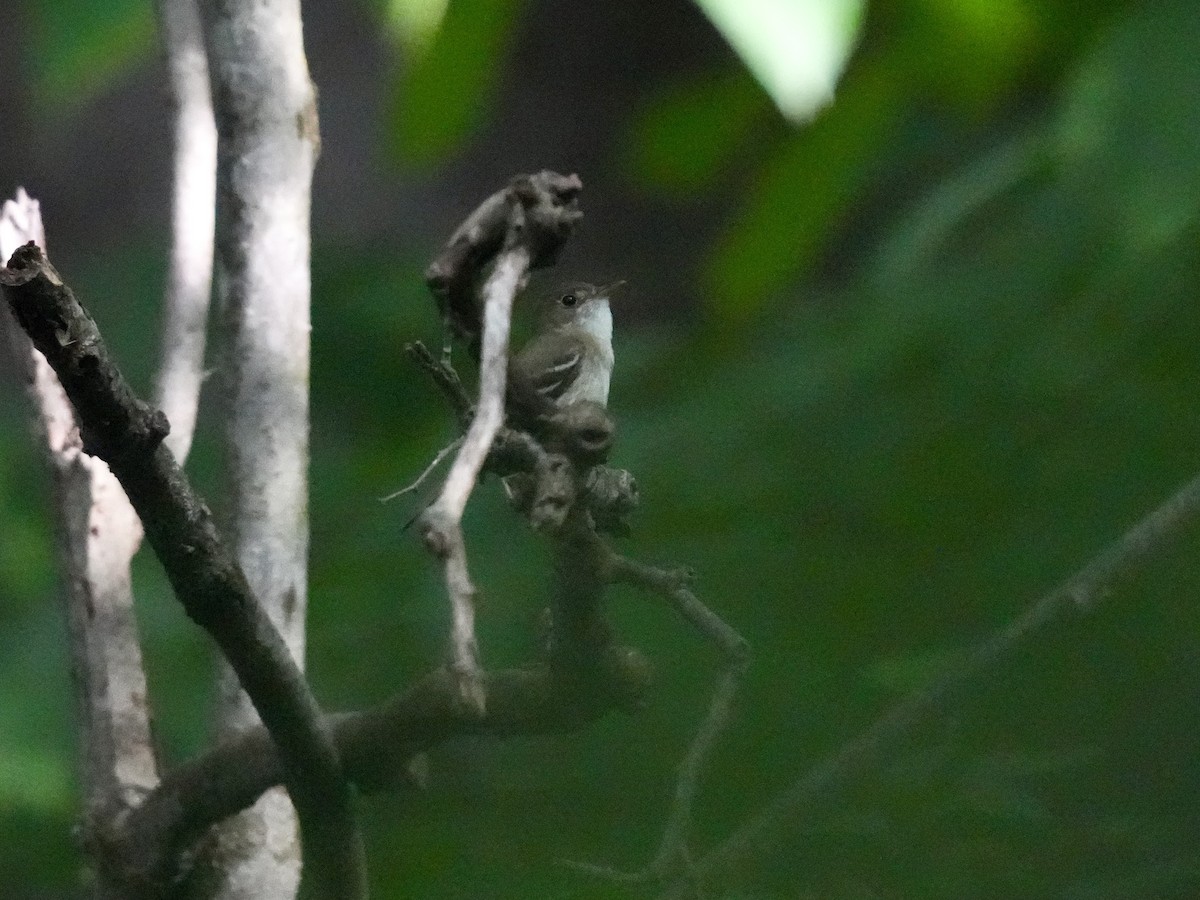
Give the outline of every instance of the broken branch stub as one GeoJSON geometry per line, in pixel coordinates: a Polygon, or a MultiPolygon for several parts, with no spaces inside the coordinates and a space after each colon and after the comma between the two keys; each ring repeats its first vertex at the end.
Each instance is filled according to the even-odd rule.
{"type": "Polygon", "coordinates": [[[532,268],[550,264],[581,216],[577,202],[582,185],[578,177],[546,172],[515,177],[505,189],[486,199],[455,232],[425,274],[444,321],[455,334],[468,340],[471,351],[480,361],[479,393],[465,436],[436,501],[418,518],[425,546],[442,562],[452,617],[450,666],[466,703],[482,715],[485,702],[484,681],[474,629],[474,601],[477,591],[470,578],[461,524],[463,512],[504,419],[512,308],[532,268]]]}
{"type": "Polygon", "coordinates": [[[517,175],[506,187],[487,198],[458,227],[425,272],[426,283],[437,300],[439,313],[456,336],[466,341],[477,354],[482,327],[478,290],[484,269],[504,249],[523,244],[530,252],[530,268],[541,268],[552,264],[582,215],[577,205],[582,183],[577,175],[563,175],[548,170],[530,175],[517,175]]]}

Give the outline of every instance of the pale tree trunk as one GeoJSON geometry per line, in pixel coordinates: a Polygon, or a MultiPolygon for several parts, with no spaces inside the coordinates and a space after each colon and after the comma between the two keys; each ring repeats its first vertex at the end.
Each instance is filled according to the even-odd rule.
{"type": "Polygon", "coordinates": [[[168,413],[172,429],[165,442],[181,463],[187,456],[194,431],[204,366],[206,323],[212,284],[217,139],[201,25],[196,0],[156,0],[159,28],[168,75],[169,95],[173,110],[174,152],[173,168],[172,239],[163,327],[163,353],[156,386],[157,404],[168,413]]]}
{"type": "MultiPolygon", "coordinates": [[[[133,606],[130,564],[143,539],[142,527],[118,481],[104,462],[84,452],[74,411],[44,357],[14,328],[11,332],[14,355],[25,374],[56,483],[55,511],[64,585],[64,613],[71,658],[79,739],[79,778],[85,813],[82,833],[85,843],[92,838],[92,825],[133,805],[158,783],[158,767],[152,744],[146,681],[133,606]]],[[[204,331],[211,281],[215,131],[196,29],[188,36],[179,29],[181,1],[164,2],[164,40],[176,117],[176,151],[172,264],[166,296],[159,403],[173,425],[168,442],[181,462],[186,458],[192,437],[203,366],[204,331]]],[[[46,247],[38,203],[20,191],[0,212],[0,257],[6,262],[17,246],[31,240],[46,247]]],[[[100,897],[123,897],[124,888],[101,869],[96,872],[94,894],[100,897]]]]}
{"type": "MultiPolygon", "coordinates": [[[[226,512],[230,536],[252,591],[276,625],[298,663],[303,661],[307,591],[308,512],[307,507],[309,337],[309,221],[311,176],[319,148],[315,96],[304,55],[299,0],[202,0],[201,8],[219,136],[216,275],[221,322],[221,364],[229,502],[226,512]]],[[[285,792],[277,789],[266,793],[253,808],[221,825],[213,859],[213,896],[223,900],[292,897],[299,884],[300,850],[296,817],[285,792]]],[[[231,671],[223,665],[218,716],[222,737],[258,724],[258,717],[231,671]]]]}
{"type": "MultiPolygon", "coordinates": [[[[23,372],[37,415],[37,427],[53,472],[59,557],[64,588],[62,595],[74,689],[79,784],[84,812],[83,839],[90,838],[90,822],[132,803],[158,783],[158,768],[151,740],[146,685],[133,603],[129,565],[142,537],[140,522],[107,464],[85,453],[75,414],[55,373],[44,358],[9,320],[14,356],[23,372]]],[[[45,240],[38,203],[19,190],[14,200],[6,202],[0,215],[0,255],[6,262],[18,246],[32,240],[44,248],[45,240]]],[[[120,887],[98,872],[93,894],[101,900],[120,897],[120,887]]]]}
{"type": "MultiPolygon", "coordinates": [[[[142,526],[107,464],[84,452],[75,414],[48,362],[15,327],[11,331],[14,356],[24,371],[54,479],[59,554],[62,568],[64,617],[72,668],[78,739],[78,773],[84,811],[83,840],[91,841],[93,824],[133,805],[159,782],[158,766],[152,743],[147,687],[134,609],[130,564],[142,541],[142,526]]],[[[176,160],[175,220],[192,222],[186,253],[179,253],[180,228],[174,228],[173,278],[166,295],[166,321],[186,322],[192,352],[179,353],[183,340],[169,325],[164,332],[162,382],[173,386],[160,397],[161,407],[175,425],[169,440],[181,461],[186,457],[193,431],[202,367],[205,318],[210,288],[213,192],[211,184],[215,161],[215,138],[206,160],[202,137],[207,109],[207,129],[213,131],[211,108],[205,103],[184,103],[190,116],[188,134],[177,133],[177,147],[187,147],[187,160],[176,160]],[[178,189],[182,179],[191,183],[189,192],[178,189]]],[[[5,263],[19,245],[31,240],[46,247],[38,204],[21,191],[0,212],[0,257],[5,263]]],[[[125,888],[101,868],[94,873],[93,893],[97,898],[123,897],[125,888]]],[[[174,70],[178,56],[168,40],[168,63],[174,70]]]]}
{"type": "MultiPolygon", "coordinates": [[[[108,811],[131,803],[158,783],[158,768],[151,742],[145,680],[130,578],[130,563],[142,539],[142,526],[107,464],[84,452],[73,408],[48,362],[11,321],[7,323],[13,350],[37,412],[37,425],[54,474],[56,520],[64,591],[64,607],[79,738],[79,782],[83,795],[85,840],[90,816],[105,816],[108,811]]],[[[0,210],[0,256],[6,261],[26,240],[47,246],[38,203],[22,190],[0,210]]],[[[98,896],[112,895],[101,877],[96,886],[98,896]]]]}

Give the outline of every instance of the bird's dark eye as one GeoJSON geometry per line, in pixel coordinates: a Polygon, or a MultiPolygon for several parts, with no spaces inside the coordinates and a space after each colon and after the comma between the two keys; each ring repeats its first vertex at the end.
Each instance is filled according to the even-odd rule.
{"type": "Polygon", "coordinates": [[[578,299],[576,295],[572,293],[568,293],[561,297],[560,302],[563,306],[570,308],[575,306],[578,299]]]}

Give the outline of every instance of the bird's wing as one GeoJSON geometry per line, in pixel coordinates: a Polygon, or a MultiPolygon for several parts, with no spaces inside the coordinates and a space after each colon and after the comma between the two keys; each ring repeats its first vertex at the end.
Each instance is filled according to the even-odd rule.
{"type": "Polygon", "coordinates": [[[579,375],[582,368],[585,348],[581,340],[575,339],[565,341],[561,339],[553,341],[535,340],[522,349],[516,358],[516,371],[525,383],[523,387],[534,392],[549,401],[555,401],[565,393],[579,375]]]}

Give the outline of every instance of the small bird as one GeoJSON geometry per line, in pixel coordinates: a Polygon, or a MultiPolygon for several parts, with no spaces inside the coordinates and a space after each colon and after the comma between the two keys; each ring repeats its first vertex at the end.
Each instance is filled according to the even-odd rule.
{"type": "MultiPolygon", "coordinates": [[[[614,359],[612,339],[613,324],[609,301],[613,291],[625,285],[624,280],[599,287],[584,283],[573,283],[539,301],[538,322],[535,335],[509,362],[506,410],[511,422],[517,427],[537,431],[554,412],[580,401],[588,401],[606,408],[614,359]]],[[[443,450],[413,483],[380,499],[384,503],[398,496],[416,491],[442,460],[462,443],[461,437],[443,450]]],[[[511,497],[513,475],[503,479],[511,497]]],[[[405,530],[420,516],[419,512],[404,525],[405,530]]]]}
{"type": "Polygon", "coordinates": [[[509,411],[521,419],[528,419],[555,407],[563,408],[579,401],[589,401],[606,407],[614,361],[612,341],[613,324],[609,301],[613,291],[625,283],[617,282],[599,287],[583,283],[572,284],[541,301],[536,335],[511,359],[510,371],[509,411]]]}

